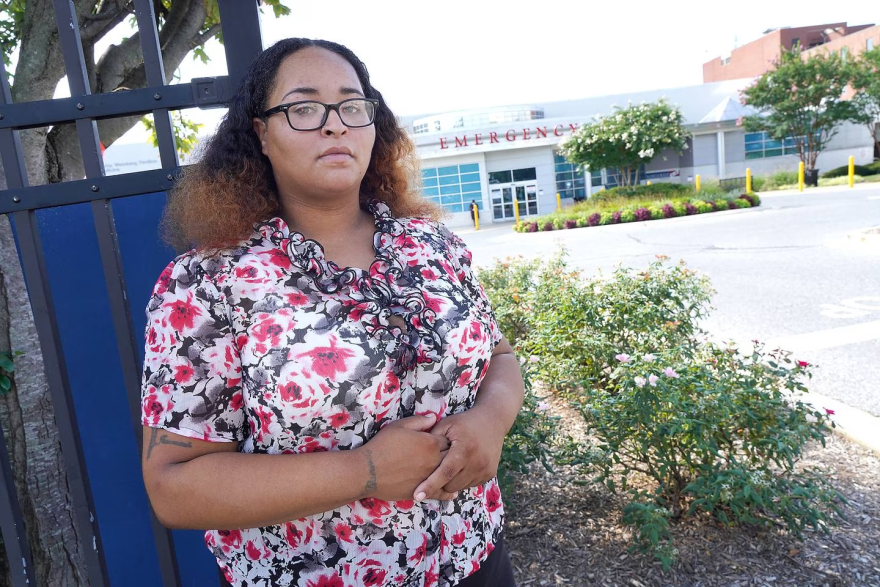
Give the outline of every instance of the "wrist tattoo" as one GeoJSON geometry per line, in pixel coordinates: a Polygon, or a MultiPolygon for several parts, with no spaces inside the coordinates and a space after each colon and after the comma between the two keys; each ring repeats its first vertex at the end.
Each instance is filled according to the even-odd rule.
{"type": "Polygon", "coordinates": [[[377,489],[377,481],[376,470],[370,449],[364,449],[368,460],[369,477],[365,485],[364,490],[365,495],[368,495],[377,489]]]}

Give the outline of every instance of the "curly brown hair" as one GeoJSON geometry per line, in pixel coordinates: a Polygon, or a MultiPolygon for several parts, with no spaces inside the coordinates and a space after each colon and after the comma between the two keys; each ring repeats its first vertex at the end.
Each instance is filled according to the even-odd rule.
{"type": "Polygon", "coordinates": [[[320,47],[340,55],[352,65],[364,90],[365,97],[380,100],[375,119],[376,137],[369,165],[360,187],[361,207],[374,198],[384,201],[395,217],[425,217],[438,220],[444,215],[442,208],[421,197],[416,189],[419,184],[419,166],[414,145],[384,101],[382,94],[371,85],[367,68],[354,53],[342,45],[324,40],[292,38],[280,41],[261,53],[247,71],[216,132],[199,150],[197,161],[185,168],[170,195],[163,222],[163,235],[166,241],[180,250],[189,248],[218,249],[233,246],[250,236],[254,224],[280,214],[280,202],[270,161],[262,152],[259,140],[252,126],[252,118],[263,117],[263,112],[270,107],[266,101],[275,87],[277,72],[286,57],[305,47],[320,47]]]}

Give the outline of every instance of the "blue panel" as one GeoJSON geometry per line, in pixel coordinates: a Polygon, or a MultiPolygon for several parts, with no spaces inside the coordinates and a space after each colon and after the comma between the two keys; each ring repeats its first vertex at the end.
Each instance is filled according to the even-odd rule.
{"type": "Polygon", "coordinates": [[[461,177],[461,182],[464,183],[475,182],[479,182],[481,178],[479,173],[462,173],[460,177],[461,177]]]}
{"type": "Polygon", "coordinates": [[[426,169],[422,169],[421,173],[423,178],[430,177],[436,177],[437,175],[437,169],[435,168],[424,168],[426,169]]]}
{"type": "Polygon", "coordinates": [[[432,196],[439,195],[439,188],[435,187],[424,187],[422,190],[423,195],[428,196],[432,196]]]}
{"type": "Polygon", "coordinates": [[[465,164],[459,166],[461,173],[465,173],[478,172],[479,170],[479,165],[475,163],[473,164],[465,164]]]}
{"type": "Polygon", "coordinates": [[[44,249],[49,283],[52,292],[78,422],[111,584],[130,585],[152,585],[160,582],[150,527],[149,511],[140,473],[139,458],[122,376],[91,208],[89,203],[37,211],[37,219],[44,249]]]}
{"type": "Polygon", "coordinates": [[[442,176],[449,175],[458,175],[459,171],[457,166],[449,166],[447,167],[442,167],[438,168],[438,175],[442,176]]]}
{"type": "Polygon", "coordinates": [[[459,178],[458,174],[453,176],[443,176],[439,178],[439,182],[441,186],[448,185],[459,184],[459,178]]]}
{"type": "Polygon", "coordinates": [[[461,203],[462,199],[460,195],[451,195],[447,196],[441,196],[441,202],[445,205],[450,204],[461,203]]]}
{"type": "Polygon", "coordinates": [[[443,207],[450,212],[455,213],[462,212],[466,211],[467,207],[462,204],[450,204],[443,207]]]}
{"type": "Polygon", "coordinates": [[[745,150],[748,154],[748,152],[758,152],[763,150],[763,142],[758,143],[745,143],[745,150]]]}
{"type": "Polygon", "coordinates": [[[457,185],[445,186],[440,187],[440,193],[444,195],[455,194],[460,194],[461,190],[460,185],[456,184],[457,185]]]}
{"type": "MultiPolygon", "coordinates": [[[[140,469],[140,461],[122,377],[116,342],[90,205],[82,204],[38,211],[37,218],[45,254],[49,285],[53,293],[62,343],[84,450],[87,470],[91,483],[111,584],[141,586],[161,584],[150,520],[150,512],[140,469]]],[[[144,309],[156,279],[175,254],[158,240],[157,229],[165,199],[164,193],[114,200],[113,206],[136,340],[141,353],[145,322],[144,309]]],[[[203,543],[203,532],[175,532],[175,538],[182,582],[186,586],[215,585],[218,577],[216,562],[203,543]]]]}
{"type": "Polygon", "coordinates": [[[757,142],[762,142],[764,139],[762,131],[755,133],[745,133],[744,139],[746,143],[757,142]]]}
{"type": "MultiPolygon", "coordinates": [[[[113,204],[119,238],[119,244],[125,270],[128,294],[132,310],[132,321],[142,357],[143,349],[143,336],[146,326],[145,308],[159,274],[175,258],[176,253],[162,242],[158,235],[158,226],[166,199],[163,193],[118,199],[113,204]]],[[[182,585],[188,587],[216,584],[218,575],[216,560],[207,548],[204,541],[204,531],[173,531],[182,585]]],[[[130,585],[147,584],[134,582],[130,585]]]]}
{"type": "Polygon", "coordinates": [[[424,186],[429,187],[435,187],[439,184],[437,178],[423,178],[422,182],[424,186]]]}
{"type": "Polygon", "coordinates": [[[461,189],[462,193],[481,193],[481,183],[471,183],[469,184],[462,184],[461,189]]]}

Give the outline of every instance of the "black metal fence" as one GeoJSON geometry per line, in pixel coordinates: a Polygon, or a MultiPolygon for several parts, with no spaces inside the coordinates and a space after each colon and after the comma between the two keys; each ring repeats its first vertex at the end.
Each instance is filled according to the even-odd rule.
{"type": "MultiPolygon", "coordinates": [[[[179,164],[169,111],[197,107],[217,107],[225,104],[248,65],[262,49],[257,0],[218,0],[227,65],[228,76],[196,79],[186,84],[166,85],[152,0],[133,0],[148,83],[148,88],[101,94],[91,94],[74,6],[70,0],[53,0],[55,14],[71,97],[28,103],[12,103],[7,73],[0,59],[0,151],[8,188],[0,193],[0,214],[11,214],[16,227],[19,247],[61,441],[77,529],[83,541],[89,584],[95,587],[109,587],[110,582],[80,436],[36,218],[36,210],[73,204],[89,203],[92,211],[130,412],[140,449],[140,335],[133,330],[112,206],[115,198],[162,192],[171,188],[179,164]],[[75,122],[86,179],[40,186],[28,186],[19,130],[75,122]],[[153,114],[162,169],[105,177],[96,119],[153,114]]],[[[0,430],[0,526],[15,587],[35,585],[31,556],[3,435],[0,430]]],[[[163,587],[181,586],[172,534],[153,517],[152,528],[163,587]]]]}

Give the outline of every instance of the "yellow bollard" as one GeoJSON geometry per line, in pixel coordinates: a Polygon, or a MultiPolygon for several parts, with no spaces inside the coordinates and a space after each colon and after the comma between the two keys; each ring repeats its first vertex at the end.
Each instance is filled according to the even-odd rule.
{"type": "Polygon", "coordinates": [[[798,176],[798,188],[801,193],[804,189],[804,173],[805,169],[803,160],[799,163],[798,176]]]}
{"type": "Polygon", "coordinates": [[[557,204],[557,211],[561,211],[562,209],[561,202],[561,198],[560,193],[557,192],[556,194],[557,204]]]}
{"type": "Polygon", "coordinates": [[[517,226],[519,226],[520,222],[519,208],[518,203],[519,203],[516,199],[514,202],[515,224],[517,226]]]}
{"type": "Polygon", "coordinates": [[[849,156],[848,177],[848,184],[850,188],[854,188],[854,156],[849,156]]]}
{"type": "Polygon", "coordinates": [[[751,170],[750,168],[746,168],[746,192],[751,194],[752,190],[752,183],[751,170]]]}
{"type": "Polygon", "coordinates": [[[479,208],[476,206],[474,206],[474,212],[475,230],[479,231],[479,208]]]}
{"type": "Polygon", "coordinates": [[[695,177],[695,188],[697,192],[699,192],[701,188],[701,177],[698,173],[695,177]]]}
{"type": "Polygon", "coordinates": [[[649,180],[647,180],[646,185],[649,186],[651,185],[651,181],[649,180]]]}

